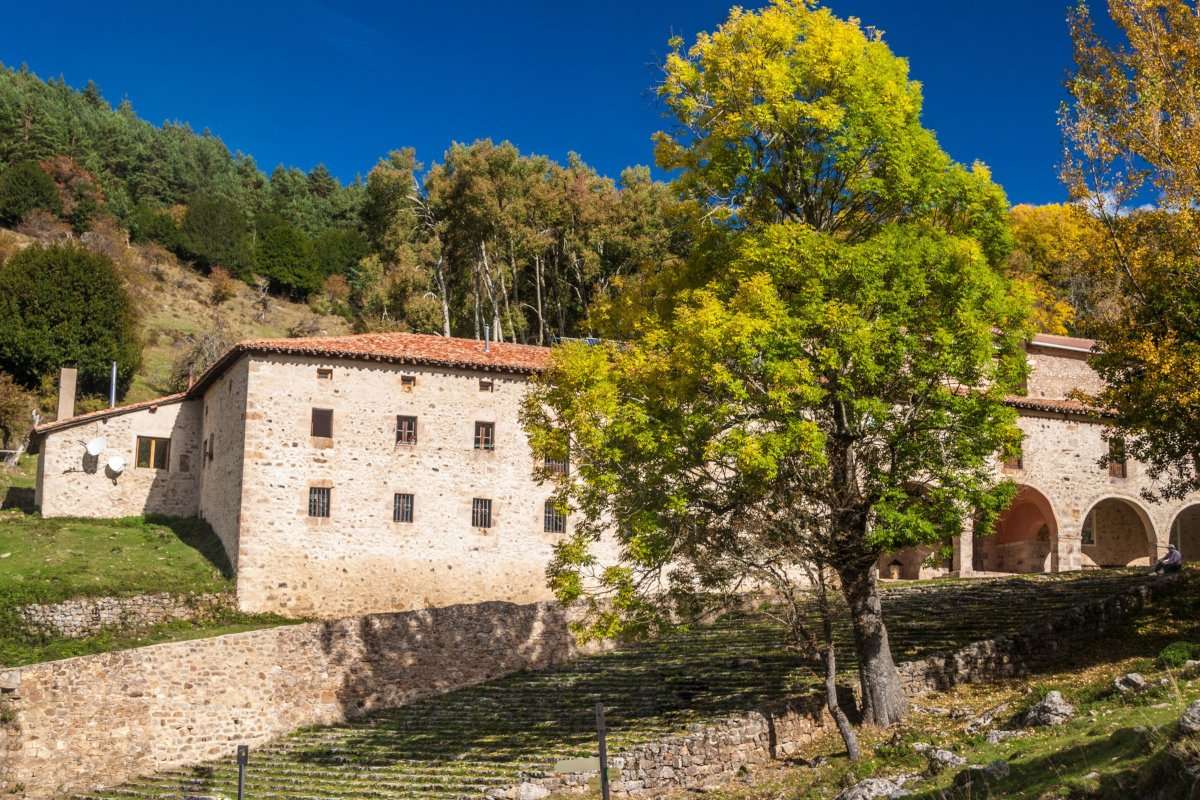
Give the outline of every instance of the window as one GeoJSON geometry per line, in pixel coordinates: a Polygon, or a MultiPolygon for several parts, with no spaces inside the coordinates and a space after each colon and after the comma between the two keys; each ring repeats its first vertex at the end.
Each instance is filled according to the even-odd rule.
{"type": "Polygon", "coordinates": [[[317,368],[317,376],[318,380],[332,380],[333,376],[333,370],[330,368],[317,368]]]}
{"type": "Polygon", "coordinates": [[[1019,448],[1015,454],[1006,458],[1003,465],[1005,469],[1018,470],[1023,469],[1023,449],[1019,448]]]}
{"type": "Polygon", "coordinates": [[[567,475],[569,470],[569,462],[568,458],[558,459],[546,456],[544,462],[545,469],[552,474],[563,475],[567,475]]]}
{"type": "Polygon", "coordinates": [[[396,493],[394,496],[393,521],[401,523],[413,523],[414,495],[409,493],[396,493]]]}
{"type": "Polygon", "coordinates": [[[494,381],[487,379],[481,379],[479,382],[479,390],[482,392],[493,392],[495,387],[494,386],[494,381]]]}
{"type": "Polygon", "coordinates": [[[331,489],[327,487],[310,487],[309,494],[308,515],[311,517],[322,518],[326,518],[330,517],[331,496],[331,489]]]}
{"type": "Polygon", "coordinates": [[[1088,514],[1083,524],[1081,532],[1081,544],[1086,545],[1095,545],[1095,534],[1094,511],[1088,514]]]}
{"type": "Polygon", "coordinates": [[[491,507],[492,503],[491,499],[474,498],[472,502],[472,523],[473,527],[482,528],[491,528],[491,507]]]}
{"type": "Polygon", "coordinates": [[[553,501],[547,501],[544,506],[544,531],[548,533],[566,533],[566,514],[562,513],[553,501]]]}
{"type": "Polygon", "coordinates": [[[398,415],[396,429],[396,444],[415,445],[417,442],[417,417],[413,416],[406,416],[398,415]]]}
{"type": "Polygon", "coordinates": [[[1127,478],[1127,470],[1124,441],[1119,438],[1109,440],[1108,471],[1110,476],[1118,478],[1127,478]]]}
{"type": "Polygon", "coordinates": [[[491,422],[481,422],[477,421],[475,424],[474,448],[478,450],[493,450],[495,446],[495,425],[491,422]]]}
{"type": "Polygon", "coordinates": [[[416,382],[416,377],[413,375],[401,375],[401,386],[404,391],[411,391],[416,382]]]}
{"type": "Polygon", "coordinates": [[[170,438],[145,437],[137,436],[136,466],[140,468],[150,468],[162,470],[169,469],[170,438]]]}
{"type": "Polygon", "coordinates": [[[330,409],[320,409],[312,408],[311,429],[311,436],[319,438],[332,438],[333,434],[333,411],[330,409]]]}

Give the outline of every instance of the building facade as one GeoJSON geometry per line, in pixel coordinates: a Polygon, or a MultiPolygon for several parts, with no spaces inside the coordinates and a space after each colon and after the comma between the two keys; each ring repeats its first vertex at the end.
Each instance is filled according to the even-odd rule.
{"type": "MultiPolygon", "coordinates": [[[[530,377],[546,367],[548,348],[408,334],[369,334],[358,336],[252,341],[237,345],[186,392],[146,403],[63,419],[37,428],[38,464],[37,503],[44,516],[106,517],[145,514],[203,517],[214,528],[236,572],[239,605],[243,610],[325,617],[499,600],[521,603],[549,599],[544,572],[554,546],[572,523],[548,502],[552,488],[535,480],[533,456],[519,424],[519,409],[530,377]]],[[[884,577],[917,578],[953,571],[958,574],[1055,571],[1147,564],[1175,537],[1188,557],[1200,558],[1200,498],[1168,505],[1149,505],[1139,495],[1149,481],[1136,462],[1104,469],[1104,418],[1069,397],[1073,389],[1096,389],[1098,379],[1086,364],[1091,341],[1040,336],[1028,348],[1032,370],[1026,396],[1011,399],[1026,435],[1022,458],[996,467],[1020,486],[1017,499],[988,538],[966,533],[953,543],[953,559],[945,564],[930,563],[930,548],[884,555],[878,565],[884,577]]]]}

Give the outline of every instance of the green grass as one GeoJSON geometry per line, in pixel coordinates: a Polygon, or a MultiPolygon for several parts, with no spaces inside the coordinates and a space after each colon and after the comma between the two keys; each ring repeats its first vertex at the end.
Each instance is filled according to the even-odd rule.
{"type": "MultiPolygon", "coordinates": [[[[519,673],[342,724],[298,731],[252,753],[247,789],[249,796],[273,800],[301,800],[305,798],[438,800],[481,795],[486,788],[509,786],[564,759],[594,755],[594,702],[606,704],[611,753],[687,731],[690,725],[747,710],[813,688],[816,677],[782,646],[782,630],[758,615],[741,615],[629,649],[579,659],[558,669],[519,673]]],[[[900,661],[915,658],[1020,628],[1093,598],[1106,596],[1146,581],[1145,575],[1127,572],[907,586],[890,589],[882,597],[894,647],[900,661]]],[[[233,796],[237,771],[230,760],[167,772],[92,796],[109,800],[143,800],[201,795],[233,796]]],[[[853,679],[854,664],[848,653],[838,659],[847,668],[846,683],[853,679]]],[[[836,743],[821,743],[833,755],[836,743]]]]}
{"type": "Polygon", "coordinates": [[[232,571],[215,533],[201,520],[163,517],[135,517],[112,520],[63,518],[48,519],[12,510],[0,513],[0,604],[58,601],[81,596],[127,596],[151,592],[183,594],[227,592],[233,589],[232,571]]]}

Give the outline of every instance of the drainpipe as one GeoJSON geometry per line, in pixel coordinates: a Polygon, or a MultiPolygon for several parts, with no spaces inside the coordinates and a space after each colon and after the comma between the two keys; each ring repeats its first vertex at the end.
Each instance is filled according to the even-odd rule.
{"type": "Polygon", "coordinates": [[[111,365],[110,394],[110,408],[115,407],[116,403],[117,364],[114,360],[111,365]]]}

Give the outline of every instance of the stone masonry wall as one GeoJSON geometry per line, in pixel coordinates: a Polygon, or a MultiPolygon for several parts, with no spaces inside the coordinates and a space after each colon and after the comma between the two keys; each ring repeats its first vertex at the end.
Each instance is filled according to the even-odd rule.
{"type": "Polygon", "coordinates": [[[199,513],[211,526],[223,545],[231,565],[237,569],[239,556],[243,497],[243,477],[245,453],[245,417],[249,358],[242,358],[230,367],[206,389],[202,401],[200,445],[197,467],[200,476],[199,513]]]}
{"type": "Polygon", "coordinates": [[[178,516],[195,516],[198,508],[197,475],[199,468],[199,403],[187,400],[115,415],[45,435],[40,445],[37,496],[42,515],[49,517],[117,517],[156,513],[178,516]],[[136,467],[136,440],[139,435],[170,438],[169,470],[136,467]],[[106,438],[107,446],[98,458],[89,457],[84,448],[85,442],[98,437],[106,438]],[[113,474],[106,465],[112,455],[123,455],[127,466],[121,474],[113,474]]]}
{"type": "Polygon", "coordinates": [[[236,599],[233,594],[177,595],[166,593],[154,593],[125,597],[81,597],[53,604],[35,604],[22,607],[18,612],[24,623],[32,631],[67,638],[80,638],[96,634],[106,628],[135,629],[144,628],[174,620],[200,620],[209,618],[221,612],[236,609],[236,599]]]}
{"type": "MultiPolygon", "coordinates": [[[[688,733],[610,755],[608,772],[615,796],[652,796],[682,789],[713,785],[733,779],[745,767],[792,755],[813,740],[835,730],[820,694],[812,694],[758,710],[692,726],[688,733]]],[[[1061,617],[1032,625],[1017,634],[977,642],[953,652],[897,665],[907,694],[913,698],[964,683],[982,682],[1024,675],[1052,661],[1065,646],[1097,635],[1132,612],[1141,609],[1158,594],[1177,590],[1179,580],[1163,580],[1099,601],[1082,604],[1061,617]]],[[[532,774],[524,784],[491,792],[490,797],[523,800],[550,792],[585,792],[597,773],[532,774]]]]}
{"type": "Polygon", "coordinates": [[[26,797],[41,798],[113,784],[156,771],[229,755],[237,744],[257,745],[302,726],[333,723],[526,668],[548,667],[575,655],[564,612],[549,603],[519,605],[495,602],[274,628],[63,660],[0,672],[0,793],[8,794],[23,786],[26,797]]]}
{"type": "Polygon", "coordinates": [[[518,417],[526,385],[525,375],[355,361],[280,356],[250,360],[246,417],[244,481],[238,563],[238,595],[242,610],[279,612],[295,615],[330,616],[497,600],[524,603],[550,599],[544,569],[561,534],[544,532],[544,505],[552,489],[533,480],[534,461],[518,417]],[[308,516],[309,488],[329,487],[332,506],[328,519],[308,516]],[[310,436],[313,408],[333,410],[333,437],[319,440],[310,436]],[[474,449],[475,421],[495,423],[495,450],[474,449]],[[395,493],[414,494],[413,522],[393,522],[395,493]],[[417,443],[397,444],[397,415],[417,417],[417,443]],[[491,499],[492,527],[472,525],[472,499],[491,499]],[[481,381],[489,382],[493,390],[481,391],[481,381]],[[415,378],[415,385],[405,386],[404,376],[415,378]]]}

